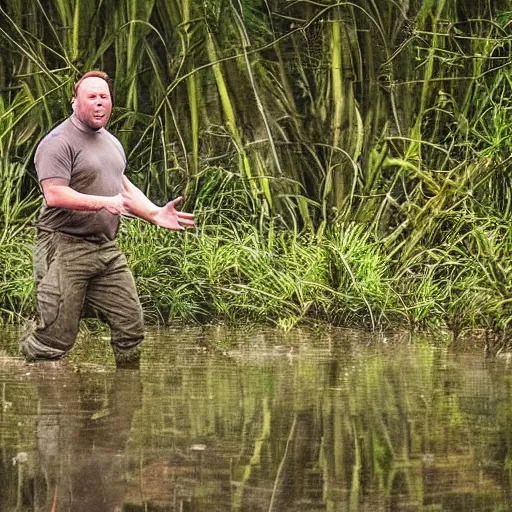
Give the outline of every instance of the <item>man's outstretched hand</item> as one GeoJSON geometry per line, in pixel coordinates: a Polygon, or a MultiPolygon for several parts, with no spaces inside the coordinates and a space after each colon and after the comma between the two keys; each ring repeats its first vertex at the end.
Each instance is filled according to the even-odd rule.
{"type": "Polygon", "coordinates": [[[175,205],[182,200],[181,196],[171,201],[162,207],[155,205],[141,190],[131,183],[127,177],[123,175],[122,205],[124,210],[121,214],[134,217],[138,217],[161,227],[172,230],[182,230],[195,225],[194,220],[194,215],[176,210],[175,205]]]}
{"type": "Polygon", "coordinates": [[[194,220],[194,214],[183,212],[176,210],[175,205],[179,203],[182,199],[181,196],[169,202],[164,206],[159,208],[152,216],[152,220],[154,224],[167,229],[174,230],[182,230],[189,227],[193,227],[195,225],[194,220]]]}

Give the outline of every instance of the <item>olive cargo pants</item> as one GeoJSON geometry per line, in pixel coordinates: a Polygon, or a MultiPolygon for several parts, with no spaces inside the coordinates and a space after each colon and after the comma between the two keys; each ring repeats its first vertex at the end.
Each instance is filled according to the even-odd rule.
{"type": "Polygon", "coordinates": [[[138,345],[143,340],[143,316],[133,277],[129,269],[124,255],[113,242],[95,243],[76,237],[57,232],[48,233],[40,230],[34,250],[34,271],[37,288],[38,320],[36,328],[22,340],[21,347],[27,360],[57,359],[65,355],[73,347],[78,333],[80,320],[86,308],[98,313],[108,324],[111,330],[111,343],[117,364],[136,362],[139,357],[138,345]]]}

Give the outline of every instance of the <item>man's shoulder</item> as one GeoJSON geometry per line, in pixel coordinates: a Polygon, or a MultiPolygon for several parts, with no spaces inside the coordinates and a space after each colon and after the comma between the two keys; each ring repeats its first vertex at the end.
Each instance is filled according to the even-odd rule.
{"type": "Polygon", "coordinates": [[[105,128],[102,128],[101,132],[105,136],[114,141],[118,144],[122,145],[118,138],[112,133],[105,128]]]}
{"type": "Polygon", "coordinates": [[[117,149],[121,151],[122,152],[124,156],[124,150],[123,146],[121,142],[117,137],[107,130],[107,129],[103,128],[102,130],[102,134],[111,141],[112,144],[117,147],[117,149]]]}
{"type": "Polygon", "coordinates": [[[40,141],[39,145],[44,145],[48,143],[55,142],[62,142],[66,140],[69,134],[72,129],[72,124],[69,117],[63,121],[57,125],[46,134],[40,141]]]}

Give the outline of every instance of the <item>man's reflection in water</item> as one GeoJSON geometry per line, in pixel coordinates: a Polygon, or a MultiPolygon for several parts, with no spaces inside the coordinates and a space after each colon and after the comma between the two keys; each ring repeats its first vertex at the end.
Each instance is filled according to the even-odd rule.
{"type": "Polygon", "coordinates": [[[118,370],[110,374],[76,373],[68,369],[50,378],[43,378],[38,382],[39,404],[37,427],[37,443],[44,477],[35,481],[34,510],[49,512],[116,512],[122,510],[126,488],[127,458],[125,454],[134,415],[140,406],[142,389],[139,370],[118,370]]]}

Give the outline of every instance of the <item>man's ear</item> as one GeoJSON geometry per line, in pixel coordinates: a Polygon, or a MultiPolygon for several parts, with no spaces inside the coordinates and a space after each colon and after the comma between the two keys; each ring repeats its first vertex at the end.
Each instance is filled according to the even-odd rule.
{"type": "Polygon", "coordinates": [[[75,109],[75,98],[74,96],[71,100],[71,105],[74,113],[75,109]]]}

